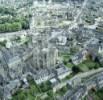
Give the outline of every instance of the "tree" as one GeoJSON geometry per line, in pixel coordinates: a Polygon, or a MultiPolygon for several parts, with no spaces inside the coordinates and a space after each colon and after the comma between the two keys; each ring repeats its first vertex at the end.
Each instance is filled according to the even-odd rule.
{"type": "Polygon", "coordinates": [[[22,27],[21,23],[17,22],[13,22],[15,23],[10,23],[0,24],[0,32],[9,32],[18,31],[22,29],[22,27]]]}
{"type": "Polygon", "coordinates": [[[67,65],[67,61],[63,60],[65,61],[63,61],[64,65],[67,65]]]}
{"type": "Polygon", "coordinates": [[[4,41],[0,42],[0,46],[1,46],[5,47],[7,42],[5,39],[4,41]]]}
{"type": "Polygon", "coordinates": [[[99,58],[96,56],[94,61],[100,65],[101,65],[99,58]]]}
{"type": "Polygon", "coordinates": [[[86,56],[87,61],[88,60],[92,60],[92,56],[89,52],[86,56]]]}
{"type": "Polygon", "coordinates": [[[76,74],[80,72],[81,72],[80,68],[76,66],[73,66],[72,69],[73,73],[76,74]]]}
{"type": "Polygon", "coordinates": [[[24,19],[21,21],[22,29],[29,29],[29,20],[25,18],[26,19],[24,19]]]}
{"type": "Polygon", "coordinates": [[[69,62],[72,63],[73,63],[71,58],[70,60],[69,58],[69,62]]]}
{"type": "Polygon", "coordinates": [[[48,96],[53,97],[53,91],[51,90],[47,92],[48,96]]]}
{"type": "Polygon", "coordinates": [[[16,17],[10,18],[12,17],[8,18],[10,17],[4,18],[0,18],[0,32],[11,32],[18,31],[22,29],[29,29],[29,17],[28,16],[26,17],[18,17],[14,18],[16,17]]]}
{"type": "Polygon", "coordinates": [[[0,24],[0,32],[4,32],[5,30],[5,24],[0,24]]]}
{"type": "Polygon", "coordinates": [[[16,22],[11,25],[13,26],[11,26],[13,31],[18,31],[22,29],[21,23],[17,22],[16,22]]]}

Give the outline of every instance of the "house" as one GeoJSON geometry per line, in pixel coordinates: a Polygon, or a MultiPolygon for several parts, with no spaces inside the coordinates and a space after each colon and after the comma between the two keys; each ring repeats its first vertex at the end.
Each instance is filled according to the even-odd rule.
{"type": "Polygon", "coordinates": [[[87,55],[90,54],[92,57],[92,59],[96,59],[95,58],[97,54],[97,53],[94,49],[90,48],[87,48],[82,50],[76,54],[71,58],[73,63],[76,65],[80,64],[81,63],[85,60],[87,59],[87,55]]]}
{"type": "Polygon", "coordinates": [[[5,59],[6,63],[7,63],[9,68],[12,68],[20,63],[21,63],[21,57],[20,59],[19,54],[16,54],[16,49],[14,50],[12,50],[13,48],[8,49],[4,48],[2,49],[3,55],[3,56],[5,59]],[[15,52],[15,53],[14,54],[14,52],[15,52]]]}
{"type": "Polygon", "coordinates": [[[9,60],[8,63],[9,68],[11,68],[19,64],[20,62],[21,64],[21,58],[20,60],[19,56],[15,56],[10,59],[7,60],[9,60]]]}
{"type": "Polygon", "coordinates": [[[12,98],[12,94],[14,94],[18,89],[21,85],[20,80],[16,80],[18,79],[11,81],[10,80],[9,84],[8,84],[4,86],[4,97],[5,99],[3,100],[7,100],[12,98]]]}
{"type": "Polygon", "coordinates": [[[99,89],[103,88],[103,72],[102,74],[98,76],[96,80],[97,82],[97,86],[99,89]]]}
{"type": "Polygon", "coordinates": [[[34,79],[37,84],[41,84],[41,83],[45,82],[55,76],[55,74],[51,71],[46,70],[48,69],[42,69],[38,71],[37,72],[34,78],[34,79]]]}
{"type": "Polygon", "coordinates": [[[50,83],[51,83],[53,87],[57,85],[59,82],[55,77],[51,79],[50,78],[50,83]]]}
{"type": "Polygon", "coordinates": [[[57,65],[57,66],[54,70],[57,78],[61,80],[61,79],[65,79],[64,78],[72,73],[72,70],[68,68],[65,66],[63,65],[65,64],[61,64],[57,65]]]}
{"type": "Polygon", "coordinates": [[[73,63],[76,65],[77,65],[81,63],[82,63],[83,60],[86,60],[86,55],[88,52],[88,51],[84,49],[85,50],[83,50],[76,54],[71,58],[73,63]]]}
{"type": "Polygon", "coordinates": [[[99,47],[98,53],[102,55],[103,55],[103,43],[101,43],[99,47]]]}
{"type": "Polygon", "coordinates": [[[65,36],[58,36],[58,43],[56,44],[61,45],[66,45],[67,39],[65,36]]]}

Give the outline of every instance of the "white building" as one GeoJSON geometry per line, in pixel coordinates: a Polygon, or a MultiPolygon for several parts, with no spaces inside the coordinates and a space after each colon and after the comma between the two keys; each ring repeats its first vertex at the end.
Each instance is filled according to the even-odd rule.
{"type": "Polygon", "coordinates": [[[72,70],[68,68],[62,64],[60,64],[60,66],[59,64],[57,68],[56,66],[56,72],[57,78],[61,80],[64,79],[64,78],[72,73],[72,70]]]}

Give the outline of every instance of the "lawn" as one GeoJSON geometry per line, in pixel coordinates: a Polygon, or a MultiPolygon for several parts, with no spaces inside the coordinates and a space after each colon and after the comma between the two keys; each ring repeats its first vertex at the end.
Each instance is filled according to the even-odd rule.
{"type": "Polygon", "coordinates": [[[87,60],[83,62],[78,65],[78,67],[82,70],[80,71],[86,72],[84,71],[88,71],[92,69],[96,69],[100,67],[100,64],[94,61],[90,60],[87,60]]]}
{"type": "Polygon", "coordinates": [[[73,66],[73,64],[72,63],[68,63],[65,65],[69,68],[72,68],[73,66]]]}
{"type": "Polygon", "coordinates": [[[62,58],[64,65],[68,67],[68,68],[72,68],[73,66],[74,65],[70,62],[68,61],[70,60],[72,55],[69,53],[63,53],[59,56],[62,58]]]}

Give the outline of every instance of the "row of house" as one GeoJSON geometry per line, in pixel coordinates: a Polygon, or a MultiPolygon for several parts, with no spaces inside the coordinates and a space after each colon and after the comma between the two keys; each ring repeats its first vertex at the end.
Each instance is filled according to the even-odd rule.
{"type": "Polygon", "coordinates": [[[93,88],[98,89],[96,90],[101,89],[103,88],[103,72],[101,72],[97,74],[92,76],[82,83],[81,83],[73,88],[73,89],[67,91],[65,95],[64,95],[62,100],[82,100],[82,98],[83,98],[87,95],[89,90],[93,88]]]}
{"type": "Polygon", "coordinates": [[[49,80],[50,80],[50,81],[53,85],[59,80],[65,79],[64,78],[72,73],[72,72],[73,71],[65,66],[63,65],[65,64],[58,64],[56,67],[51,70],[50,68],[50,70],[46,69],[42,70],[38,72],[37,73],[35,77],[35,79],[34,79],[37,84],[41,84],[41,83],[46,81],[49,80]]]}

